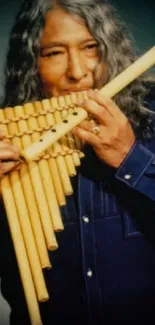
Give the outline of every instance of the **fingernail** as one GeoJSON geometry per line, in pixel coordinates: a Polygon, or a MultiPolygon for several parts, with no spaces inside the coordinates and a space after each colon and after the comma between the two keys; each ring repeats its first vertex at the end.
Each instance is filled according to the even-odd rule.
{"type": "Polygon", "coordinates": [[[0,138],[4,138],[6,136],[6,132],[2,129],[0,129],[0,138]]]}
{"type": "Polygon", "coordinates": [[[19,148],[17,146],[13,145],[14,149],[16,153],[19,153],[19,148]]]}
{"type": "Polygon", "coordinates": [[[6,134],[6,132],[2,127],[0,130],[0,134],[6,134]]]}
{"type": "Polygon", "coordinates": [[[84,102],[84,100],[78,100],[77,103],[78,106],[82,106],[84,102]]]}
{"type": "Polygon", "coordinates": [[[94,90],[90,89],[88,91],[88,95],[93,95],[94,94],[94,90]]]}
{"type": "Polygon", "coordinates": [[[75,126],[72,130],[72,133],[75,133],[76,132],[76,128],[75,126]]]}

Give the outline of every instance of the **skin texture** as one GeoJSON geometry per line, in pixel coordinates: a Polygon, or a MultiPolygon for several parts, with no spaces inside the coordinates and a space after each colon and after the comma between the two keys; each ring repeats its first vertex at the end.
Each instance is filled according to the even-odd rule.
{"type": "Polygon", "coordinates": [[[80,104],[88,113],[92,114],[95,118],[100,131],[98,135],[92,133],[92,127],[91,122],[84,121],[77,127],[73,131],[80,139],[92,145],[98,157],[112,167],[117,168],[119,167],[129,152],[133,145],[135,141],[135,136],[128,120],[115,103],[111,99],[101,96],[98,91],[89,91],[89,99],[80,104]]]}
{"type": "Polygon", "coordinates": [[[38,67],[46,96],[58,96],[66,94],[70,92],[90,89],[94,87],[94,75],[97,69],[98,71],[99,79],[101,79],[104,73],[104,64],[100,63],[98,47],[97,43],[79,17],[70,15],[58,8],[48,13],[46,18],[46,22],[41,41],[41,47],[40,54],[38,58],[38,67]]]}
{"type": "MultiPolygon", "coordinates": [[[[96,83],[94,72],[97,66],[99,78],[103,78],[105,68],[106,64],[100,62],[99,52],[97,43],[86,27],[79,18],[72,16],[58,8],[53,11],[48,13],[44,30],[41,41],[41,48],[40,55],[38,59],[38,65],[45,92],[49,96],[59,96],[74,91],[81,91],[85,89],[92,89],[96,83]]],[[[91,99],[78,104],[94,116],[100,129],[100,133],[96,135],[91,132],[94,121],[84,121],[79,126],[74,129],[74,133],[82,140],[92,145],[99,158],[103,160],[112,167],[118,168],[132,147],[135,139],[132,129],[129,122],[125,116],[111,99],[103,98],[98,92],[89,91],[89,98],[91,99]]]]}
{"type": "MultiPolygon", "coordinates": [[[[38,69],[46,97],[64,95],[68,93],[85,90],[89,90],[89,99],[78,104],[93,115],[95,119],[100,131],[98,135],[92,133],[92,127],[94,124],[93,120],[83,122],[77,127],[73,131],[80,139],[92,145],[99,158],[108,164],[113,167],[118,168],[132,147],[135,141],[135,137],[129,122],[125,116],[116,105],[113,101],[100,95],[98,91],[94,91],[91,89],[104,82],[104,73],[106,70],[106,63],[100,62],[100,58],[98,44],[79,17],[71,16],[60,8],[56,8],[48,12],[45,25],[41,39],[40,52],[37,61],[38,69]],[[96,80],[96,74],[98,77],[96,80]]],[[[4,133],[1,129],[0,134],[0,179],[8,172],[19,165],[19,152],[17,148],[4,139],[4,133]]]]}
{"type": "Polygon", "coordinates": [[[19,166],[20,162],[18,161],[19,157],[19,150],[15,146],[11,144],[9,140],[4,139],[5,135],[5,133],[2,128],[1,130],[0,128],[0,179],[8,172],[19,166]]]}

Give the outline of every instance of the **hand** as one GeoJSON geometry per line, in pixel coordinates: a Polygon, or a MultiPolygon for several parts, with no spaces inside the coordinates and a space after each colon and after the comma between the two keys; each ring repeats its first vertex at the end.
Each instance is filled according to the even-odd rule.
{"type": "Polygon", "coordinates": [[[87,112],[94,116],[95,119],[99,128],[99,133],[95,134],[92,132],[94,124],[94,120],[86,120],[82,122],[75,128],[74,127],[73,133],[79,137],[83,141],[88,143],[92,145],[95,151],[99,158],[109,165],[115,168],[119,167],[129,152],[133,145],[135,141],[135,136],[129,121],[125,115],[121,112],[119,108],[110,98],[106,98],[101,95],[98,91],[88,91],[88,100],[84,100],[79,106],[84,108],[87,112]]]}
{"type": "Polygon", "coordinates": [[[5,174],[14,169],[18,167],[20,163],[19,160],[19,151],[17,147],[13,145],[12,145],[10,141],[5,139],[5,134],[1,128],[0,133],[0,181],[5,175],[5,174]]]}

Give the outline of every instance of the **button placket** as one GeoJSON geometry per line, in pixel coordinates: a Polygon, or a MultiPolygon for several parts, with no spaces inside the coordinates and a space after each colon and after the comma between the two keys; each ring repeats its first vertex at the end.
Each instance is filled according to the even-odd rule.
{"type": "Polygon", "coordinates": [[[80,219],[79,217],[80,225],[81,238],[82,258],[82,262],[83,274],[85,283],[85,287],[88,305],[89,310],[90,314],[90,319],[97,316],[97,318],[102,319],[101,304],[100,288],[97,276],[96,275],[97,273],[95,261],[95,250],[94,235],[95,237],[94,228],[94,224],[92,218],[94,217],[93,212],[93,206],[95,202],[93,202],[94,197],[93,196],[93,191],[94,183],[92,183],[87,179],[83,178],[80,174],[79,189],[79,203],[80,219]]]}

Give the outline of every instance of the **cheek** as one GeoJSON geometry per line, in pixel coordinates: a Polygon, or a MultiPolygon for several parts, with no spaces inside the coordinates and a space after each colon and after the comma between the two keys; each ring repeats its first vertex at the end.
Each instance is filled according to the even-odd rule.
{"type": "Polygon", "coordinates": [[[49,61],[51,60],[45,61],[39,60],[38,65],[39,74],[41,78],[43,84],[52,85],[56,86],[58,83],[60,79],[61,79],[65,72],[65,67],[61,63],[53,64],[49,61]]]}
{"type": "Polygon", "coordinates": [[[92,58],[86,57],[85,59],[85,63],[87,67],[88,71],[93,72],[94,72],[99,63],[99,62],[98,58],[92,58]]]}
{"type": "Polygon", "coordinates": [[[94,72],[95,87],[97,88],[101,88],[104,84],[106,84],[107,75],[106,71],[106,67],[104,63],[99,63],[96,67],[95,71],[94,72]]]}

